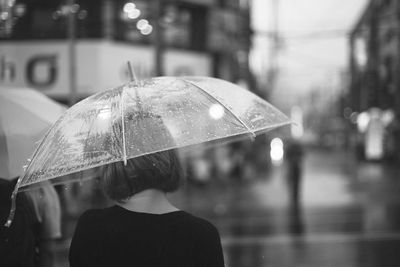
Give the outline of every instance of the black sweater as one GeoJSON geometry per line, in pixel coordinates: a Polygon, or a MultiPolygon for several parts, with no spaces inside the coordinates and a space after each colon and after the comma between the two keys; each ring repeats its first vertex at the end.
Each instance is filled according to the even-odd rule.
{"type": "Polygon", "coordinates": [[[104,209],[86,211],[79,219],[71,244],[69,257],[70,267],[111,266],[152,267],[223,267],[224,263],[220,239],[217,229],[211,223],[182,211],[178,211],[162,214],[152,214],[129,211],[119,206],[115,206],[104,209]]]}

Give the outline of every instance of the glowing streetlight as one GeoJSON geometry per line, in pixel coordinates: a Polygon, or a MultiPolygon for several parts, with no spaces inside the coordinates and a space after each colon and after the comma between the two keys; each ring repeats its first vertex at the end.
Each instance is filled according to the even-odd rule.
{"type": "Polygon", "coordinates": [[[279,138],[273,138],[270,144],[270,156],[273,164],[275,165],[279,165],[282,163],[284,154],[283,143],[283,141],[279,138]]]}
{"type": "Polygon", "coordinates": [[[148,20],[144,19],[140,19],[137,23],[136,25],[137,29],[142,30],[144,30],[149,24],[148,20]]]}
{"type": "Polygon", "coordinates": [[[130,2],[129,2],[125,4],[123,8],[123,10],[125,13],[129,13],[134,11],[135,9],[136,11],[136,5],[134,3],[130,2]]]}
{"type": "Polygon", "coordinates": [[[136,9],[133,9],[133,10],[127,13],[127,17],[130,19],[134,19],[138,18],[141,14],[140,10],[136,9]]]}
{"type": "Polygon", "coordinates": [[[152,26],[148,24],[144,29],[140,30],[141,34],[146,35],[148,35],[152,33],[153,29],[153,28],[152,26]]]}

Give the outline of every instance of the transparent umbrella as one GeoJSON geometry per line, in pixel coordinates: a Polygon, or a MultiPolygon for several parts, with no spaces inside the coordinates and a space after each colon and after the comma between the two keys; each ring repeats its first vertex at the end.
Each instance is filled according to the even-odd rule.
{"type": "Polygon", "coordinates": [[[39,145],[24,174],[17,183],[16,191],[50,179],[57,183],[71,182],[79,176],[70,175],[79,172],[110,163],[170,149],[189,147],[199,144],[217,144],[254,136],[280,126],[290,123],[289,119],[281,112],[270,104],[252,93],[232,83],[219,79],[207,77],[158,77],[138,82],[133,82],[95,94],[74,105],[55,123],[39,145]]]}

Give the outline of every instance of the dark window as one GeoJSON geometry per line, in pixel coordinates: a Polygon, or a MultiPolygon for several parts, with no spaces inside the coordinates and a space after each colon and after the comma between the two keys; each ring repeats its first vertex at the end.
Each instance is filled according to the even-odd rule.
{"type": "Polygon", "coordinates": [[[185,3],[181,3],[177,5],[171,4],[164,7],[163,18],[170,22],[169,23],[165,23],[163,29],[164,29],[165,43],[169,46],[201,51],[206,49],[207,27],[206,19],[207,15],[207,8],[203,6],[185,3]]]}
{"type": "Polygon", "coordinates": [[[393,29],[388,29],[384,34],[384,42],[386,43],[390,43],[393,39],[395,35],[395,33],[393,29]]]}
{"type": "Polygon", "coordinates": [[[217,0],[217,3],[219,7],[225,7],[226,5],[226,1],[228,0],[217,0]]]}
{"type": "MultiPolygon", "coordinates": [[[[76,12],[74,14],[75,19],[73,24],[68,23],[69,10],[68,1],[34,0],[30,1],[25,1],[26,9],[25,13],[16,22],[10,35],[3,39],[63,39],[67,38],[69,27],[75,24],[75,36],[78,38],[100,38],[102,33],[101,8],[101,1],[97,2],[88,0],[79,0],[75,1],[76,5],[73,7],[76,12]]],[[[18,3],[23,3],[22,1],[18,1],[18,3]]]]}
{"type": "Polygon", "coordinates": [[[101,0],[97,1],[89,0],[75,0],[73,23],[69,20],[71,15],[69,1],[65,0],[17,0],[18,3],[24,3],[26,7],[25,13],[15,21],[11,34],[0,35],[0,39],[12,40],[55,39],[67,39],[72,26],[76,38],[101,38],[105,37],[137,44],[150,44],[154,38],[155,23],[158,22],[160,31],[162,31],[163,43],[168,47],[180,48],[201,51],[206,50],[207,28],[207,19],[208,7],[199,4],[187,3],[183,1],[168,1],[160,0],[160,15],[155,14],[154,9],[155,1],[151,0],[101,0]],[[144,23],[141,28],[140,22],[144,23]]]}
{"type": "Polygon", "coordinates": [[[153,1],[138,0],[131,2],[124,0],[116,0],[114,7],[113,14],[115,25],[115,31],[114,38],[118,40],[127,41],[137,43],[149,43],[151,40],[151,35],[154,29],[154,14],[151,12],[153,1]]]}
{"type": "Polygon", "coordinates": [[[387,7],[391,6],[392,1],[390,0],[383,0],[382,5],[383,3],[383,6],[387,7]]]}
{"type": "Polygon", "coordinates": [[[137,43],[149,43],[153,41],[155,25],[156,22],[160,23],[158,29],[162,32],[163,44],[168,47],[196,50],[204,50],[206,46],[206,20],[207,8],[201,5],[191,4],[190,3],[161,1],[159,15],[157,15],[152,1],[138,0],[134,1],[135,7],[140,10],[140,17],[133,16],[130,18],[124,10],[127,1],[119,0],[116,5],[114,12],[116,19],[115,39],[137,43]],[[150,32],[143,32],[137,24],[144,20],[152,27],[150,32]]]}

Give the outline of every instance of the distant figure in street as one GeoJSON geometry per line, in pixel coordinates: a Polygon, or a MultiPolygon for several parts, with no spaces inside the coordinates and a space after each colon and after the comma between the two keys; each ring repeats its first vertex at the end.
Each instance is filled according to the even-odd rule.
{"type": "Polygon", "coordinates": [[[111,163],[101,167],[99,172],[105,191],[109,198],[115,201],[115,205],[104,209],[94,209],[86,211],[79,219],[70,247],[69,259],[71,267],[83,266],[87,267],[94,266],[136,266],[145,267],[182,266],[189,267],[193,266],[224,267],[224,262],[219,233],[215,227],[207,221],[180,210],[171,204],[166,197],[166,193],[176,191],[182,183],[183,172],[175,150],[169,150],[134,158],[128,159],[126,165],[122,162],[111,163]]]}
{"type": "Polygon", "coordinates": [[[288,142],[287,147],[285,151],[285,156],[287,168],[287,180],[289,191],[290,202],[293,208],[299,207],[300,201],[300,196],[302,173],[302,164],[304,152],[302,146],[298,140],[292,140],[288,142]]]}
{"type": "Polygon", "coordinates": [[[50,267],[55,266],[55,258],[53,248],[54,244],[53,241],[61,237],[61,211],[58,196],[55,190],[51,184],[45,182],[41,188],[18,193],[16,203],[16,208],[14,220],[9,228],[4,225],[9,213],[11,205],[11,195],[17,181],[17,178],[10,180],[0,178],[0,237],[0,266],[43,267],[50,267]]]}

